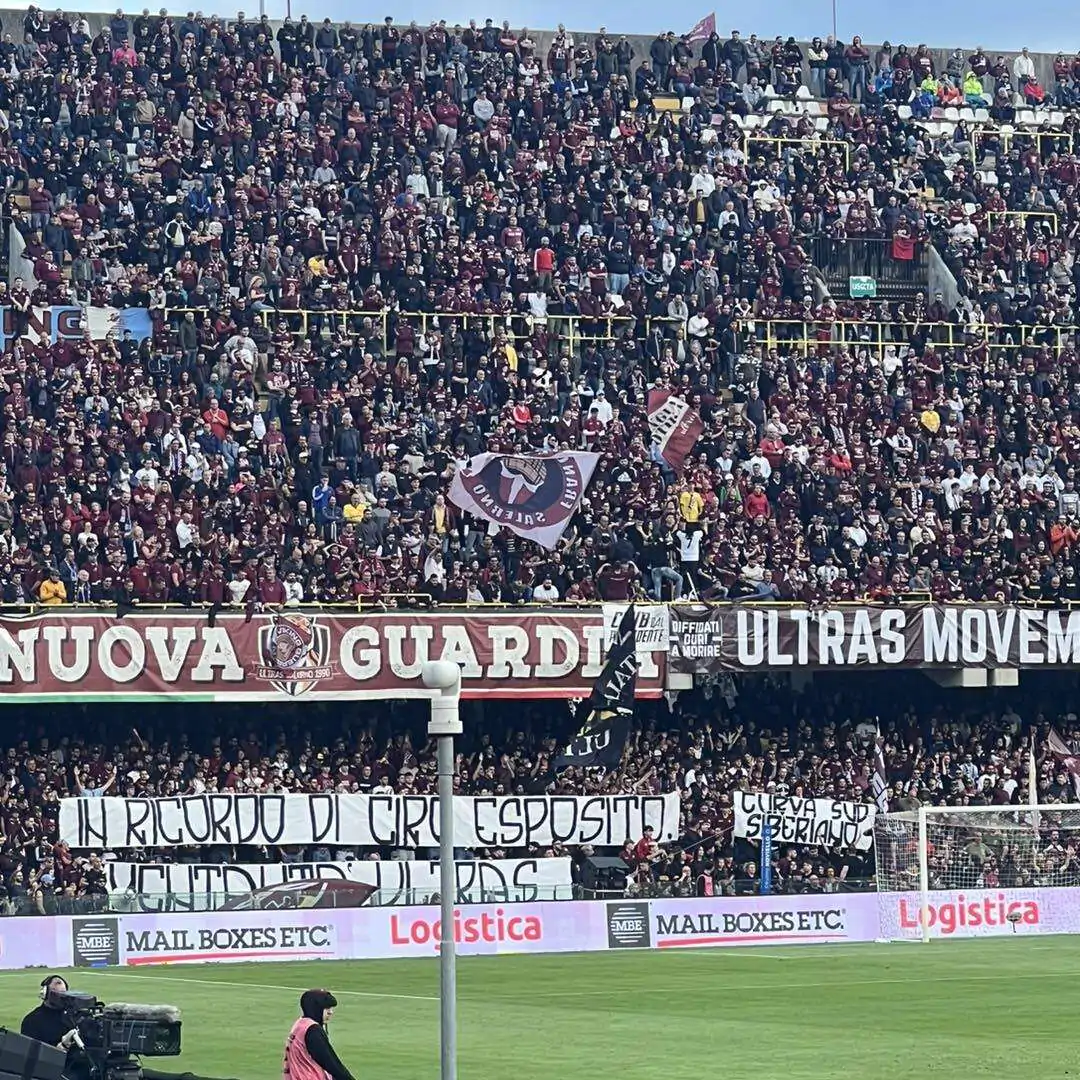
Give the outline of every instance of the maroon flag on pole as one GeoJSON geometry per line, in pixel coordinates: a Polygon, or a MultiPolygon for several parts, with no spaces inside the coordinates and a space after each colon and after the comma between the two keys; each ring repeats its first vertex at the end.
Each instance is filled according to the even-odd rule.
{"type": "Polygon", "coordinates": [[[716,22],[715,13],[711,13],[699,21],[689,32],[686,36],[688,44],[707,41],[716,30],[716,22]]]}
{"type": "Polygon", "coordinates": [[[506,455],[483,453],[469,459],[456,473],[451,483],[448,497],[456,506],[476,517],[505,528],[548,549],[554,548],[580,503],[600,457],[598,453],[571,451],[544,455],[506,455]]]}
{"type": "Polygon", "coordinates": [[[704,428],[700,414],[685,401],[668,390],[650,390],[648,397],[648,416],[650,433],[653,443],[657,445],[664,460],[677,473],[681,474],[685,460],[692,450],[704,428]]]}
{"type": "Polygon", "coordinates": [[[1075,755],[1056,730],[1052,728],[1047,739],[1047,747],[1069,774],[1077,797],[1080,797],[1080,758],[1075,755]]]}

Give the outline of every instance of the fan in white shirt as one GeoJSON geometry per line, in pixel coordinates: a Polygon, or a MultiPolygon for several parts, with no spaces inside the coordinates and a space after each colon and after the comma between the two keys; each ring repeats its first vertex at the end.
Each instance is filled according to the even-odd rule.
{"type": "Polygon", "coordinates": [[[545,578],[538,586],[534,588],[532,595],[533,602],[546,603],[552,603],[557,602],[560,598],[560,594],[558,588],[553,585],[550,578],[545,578]]]}
{"type": "Polygon", "coordinates": [[[771,474],[772,470],[771,466],[767,458],[762,453],[757,453],[742,463],[741,468],[742,472],[753,475],[756,466],[762,480],[768,480],[771,474]]]}
{"type": "Polygon", "coordinates": [[[237,577],[230,581],[227,586],[231,603],[235,604],[239,604],[243,602],[247,593],[250,589],[251,583],[249,579],[245,577],[237,577]]]}
{"type": "Polygon", "coordinates": [[[715,179],[707,169],[705,165],[702,165],[697,173],[693,176],[690,187],[690,195],[694,196],[700,193],[705,199],[712,195],[716,188],[716,183],[715,179]]]}
{"type": "Polygon", "coordinates": [[[604,390],[600,390],[593,402],[592,407],[597,410],[597,419],[606,427],[612,420],[614,413],[611,405],[607,400],[604,390]]]}
{"type": "Polygon", "coordinates": [[[191,515],[185,512],[181,516],[175,527],[175,531],[180,552],[185,551],[193,542],[195,534],[195,530],[191,522],[191,515]]]}

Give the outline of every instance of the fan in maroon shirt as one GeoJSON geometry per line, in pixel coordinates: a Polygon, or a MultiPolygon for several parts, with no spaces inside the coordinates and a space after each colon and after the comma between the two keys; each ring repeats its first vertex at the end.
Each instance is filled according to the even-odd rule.
{"type": "Polygon", "coordinates": [[[640,572],[633,562],[625,560],[606,564],[601,568],[597,577],[601,595],[604,600],[615,602],[630,600],[633,592],[633,584],[640,576],[640,572]]]}

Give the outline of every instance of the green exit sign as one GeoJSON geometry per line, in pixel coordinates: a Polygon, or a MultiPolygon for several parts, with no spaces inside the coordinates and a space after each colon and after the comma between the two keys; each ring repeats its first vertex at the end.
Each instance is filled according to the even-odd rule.
{"type": "Polygon", "coordinates": [[[876,298],[876,281],[873,277],[861,276],[849,276],[849,294],[852,299],[866,298],[876,298]]]}

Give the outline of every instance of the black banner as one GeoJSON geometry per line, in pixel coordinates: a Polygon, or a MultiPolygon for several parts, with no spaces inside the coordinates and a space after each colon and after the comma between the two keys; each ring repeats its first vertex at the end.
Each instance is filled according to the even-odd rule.
{"type": "Polygon", "coordinates": [[[671,606],[671,669],[682,674],[714,675],[719,673],[769,669],[885,667],[988,668],[1076,667],[1080,662],[1080,609],[1032,608],[986,604],[951,605],[932,603],[830,607],[743,604],[671,606]]]}
{"type": "Polygon", "coordinates": [[[638,669],[636,645],[636,620],[634,608],[631,604],[623,614],[615,639],[610,648],[603,668],[589,696],[581,702],[577,712],[578,734],[555,760],[554,766],[557,772],[572,767],[601,767],[612,769],[619,765],[626,745],[633,711],[638,669]]]}

